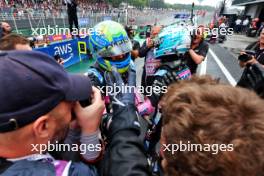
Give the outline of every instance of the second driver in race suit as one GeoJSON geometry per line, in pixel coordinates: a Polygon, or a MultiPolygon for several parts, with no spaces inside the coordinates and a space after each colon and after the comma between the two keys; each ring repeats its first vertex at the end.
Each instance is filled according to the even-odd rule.
{"type": "Polygon", "coordinates": [[[146,86],[151,84],[152,82],[152,80],[151,79],[147,79],[147,77],[154,74],[153,70],[147,66],[149,65],[152,67],[156,67],[157,65],[156,61],[154,58],[154,47],[155,43],[156,43],[154,39],[155,39],[161,30],[161,27],[159,26],[153,26],[151,30],[150,35],[139,49],[133,52],[134,57],[145,57],[144,62],[143,71],[142,75],[141,86],[146,87],[146,86]]]}
{"type": "Polygon", "coordinates": [[[149,86],[153,88],[153,92],[152,95],[145,95],[149,98],[141,105],[146,109],[140,111],[141,115],[147,115],[151,114],[151,108],[153,112],[153,110],[157,107],[161,94],[154,90],[162,85],[160,79],[169,71],[173,70],[174,76],[177,76],[179,80],[182,79],[188,79],[191,74],[189,69],[183,61],[183,57],[185,53],[189,50],[191,41],[190,35],[187,28],[180,26],[176,25],[172,25],[163,29],[160,33],[155,39],[156,43],[151,51],[149,51],[146,57],[145,70],[145,75],[142,76],[142,85],[146,90],[149,86]],[[145,106],[149,100],[151,102],[151,106],[145,106]],[[150,108],[147,111],[146,107],[150,108]]]}
{"type": "Polygon", "coordinates": [[[192,76],[190,70],[186,64],[185,65],[184,54],[189,50],[191,42],[191,37],[189,31],[185,27],[177,25],[172,25],[165,28],[161,31],[156,40],[159,40],[159,44],[154,46],[153,53],[153,57],[157,64],[157,67],[153,68],[153,73],[151,76],[152,83],[148,82],[147,87],[152,87],[153,91],[151,95],[147,95],[147,97],[143,103],[138,106],[139,111],[140,115],[145,117],[149,115],[151,116],[147,130],[144,143],[151,165],[153,174],[160,175],[160,169],[158,162],[159,158],[159,154],[156,150],[156,146],[160,139],[160,135],[162,126],[162,114],[159,108],[159,103],[160,99],[164,93],[162,91],[164,86],[167,88],[172,82],[176,82],[182,80],[188,79],[192,76]],[[173,77],[174,81],[171,81],[173,77]]]}

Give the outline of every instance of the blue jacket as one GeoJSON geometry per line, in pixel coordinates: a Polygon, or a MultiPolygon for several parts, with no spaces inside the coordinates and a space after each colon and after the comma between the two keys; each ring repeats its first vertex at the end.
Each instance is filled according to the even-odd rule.
{"type": "MultiPolygon", "coordinates": [[[[25,160],[21,160],[13,163],[2,160],[2,162],[0,166],[0,176],[35,176],[39,175],[44,176],[62,176],[62,172],[64,171],[66,172],[68,176],[96,176],[98,175],[96,170],[95,167],[86,165],[82,163],[76,163],[74,162],[72,163],[65,161],[62,162],[69,166],[67,167],[59,167],[55,166],[52,162],[43,160],[31,161],[25,160]],[[1,168],[4,164],[5,161],[7,163],[7,167],[3,170],[1,172],[1,168]]],[[[56,159],[55,162],[57,162],[56,159]]]]}

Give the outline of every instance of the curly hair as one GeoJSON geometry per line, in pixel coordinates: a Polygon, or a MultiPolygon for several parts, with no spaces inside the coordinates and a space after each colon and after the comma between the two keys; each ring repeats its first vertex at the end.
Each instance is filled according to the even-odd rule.
{"type": "Polygon", "coordinates": [[[178,144],[180,140],[182,143],[203,144],[218,144],[233,145],[233,151],[221,151],[216,154],[206,151],[177,151],[173,154],[169,151],[164,151],[163,154],[166,162],[165,171],[166,175],[173,176],[259,176],[264,174],[264,101],[253,92],[242,88],[237,88],[227,85],[221,84],[209,77],[203,77],[201,78],[195,77],[191,80],[179,82],[170,86],[167,93],[163,98],[161,103],[163,116],[163,122],[162,137],[166,144],[178,144]]]}

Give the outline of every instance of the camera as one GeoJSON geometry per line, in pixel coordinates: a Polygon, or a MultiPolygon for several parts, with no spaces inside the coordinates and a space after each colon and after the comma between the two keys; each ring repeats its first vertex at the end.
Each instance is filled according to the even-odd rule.
{"type": "Polygon", "coordinates": [[[158,47],[162,42],[162,39],[158,38],[155,38],[151,41],[153,41],[154,47],[158,47]]]}
{"type": "Polygon", "coordinates": [[[81,106],[84,108],[91,105],[92,103],[91,98],[88,99],[79,101],[81,106]]]}
{"type": "Polygon", "coordinates": [[[255,51],[246,50],[244,54],[240,55],[238,58],[238,60],[242,62],[246,62],[252,59],[252,58],[255,54],[255,51]]]}

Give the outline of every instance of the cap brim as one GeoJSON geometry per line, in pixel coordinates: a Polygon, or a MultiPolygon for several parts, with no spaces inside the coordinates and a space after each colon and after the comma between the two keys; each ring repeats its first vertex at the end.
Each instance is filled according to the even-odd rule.
{"type": "Polygon", "coordinates": [[[70,83],[69,89],[68,89],[66,94],[65,96],[65,100],[72,101],[77,101],[86,100],[90,98],[92,93],[92,85],[90,80],[87,76],[81,75],[69,75],[70,83]]]}

